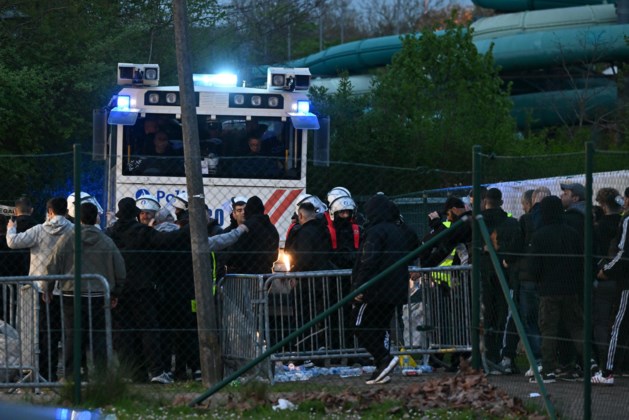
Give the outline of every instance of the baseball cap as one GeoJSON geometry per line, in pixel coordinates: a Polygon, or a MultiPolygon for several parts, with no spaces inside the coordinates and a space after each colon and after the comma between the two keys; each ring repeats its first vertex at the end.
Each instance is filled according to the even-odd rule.
{"type": "Polygon", "coordinates": [[[580,200],[584,200],[585,198],[585,188],[582,184],[578,183],[560,183],[560,187],[562,191],[567,190],[571,191],[574,195],[578,196],[580,200]]]}

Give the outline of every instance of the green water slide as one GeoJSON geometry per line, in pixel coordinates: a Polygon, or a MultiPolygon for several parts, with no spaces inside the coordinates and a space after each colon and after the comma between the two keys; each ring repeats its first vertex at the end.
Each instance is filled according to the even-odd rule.
{"type": "MultiPolygon", "coordinates": [[[[602,112],[607,112],[616,106],[617,88],[610,75],[589,73],[582,76],[583,68],[599,63],[613,71],[613,66],[629,61],[629,48],[624,37],[629,36],[629,23],[620,23],[615,4],[594,4],[602,1],[569,1],[475,0],[476,4],[489,7],[492,2],[510,6],[512,10],[520,10],[524,6],[540,9],[550,7],[589,3],[588,5],[541,10],[532,10],[498,15],[480,19],[472,24],[474,43],[481,54],[487,52],[492,45],[494,58],[504,78],[514,83],[514,114],[521,128],[565,124],[583,116],[583,112],[591,112],[588,118],[593,119],[602,112]],[[561,83],[544,83],[544,74],[553,79],[557,79],[558,69],[563,69],[565,81],[561,83]]],[[[368,70],[389,64],[393,55],[401,49],[401,39],[396,35],[345,43],[287,64],[296,67],[309,67],[315,79],[314,84],[333,86],[335,77],[343,70],[351,75],[364,75],[368,70]]],[[[359,84],[366,86],[363,76],[359,84]]]]}
{"type": "Polygon", "coordinates": [[[532,0],[472,0],[474,4],[481,7],[503,12],[516,12],[530,10],[540,10],[571,7],[583,5],[606,4],[614,4],[616,0],[532,0]]]}

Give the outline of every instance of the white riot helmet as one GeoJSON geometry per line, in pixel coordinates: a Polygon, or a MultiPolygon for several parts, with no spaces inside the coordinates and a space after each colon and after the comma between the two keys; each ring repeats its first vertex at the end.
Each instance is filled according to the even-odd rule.
{"type": "Polygon", "coordinates": [[[331,189],[327,194],[327,200],[329,205],[331,206],[333,202],[337,199],[341,197],[350,197],[351,199],[351,194],[348,189],[344,188],[344,187],[339,186],[331,189]]]}
{"type": "Polygon", "coordinates": [[[323,213],[327,210],[327,206],[316,196],[309,194],[300,194],[297,199],[296,204],[295,211],[297,214],[299,207],[302,203],[310,203],[314,206],[317,213],[323,213]]]}
{"type": "Polygon", "coordinates": [[[342,196],[335,199],[330,205],[330,216],[333,221],[334,219],[334,214],[340,211],[347,210],[352,211],[352,217],[356,209],[356,205],[354,201],[351,197],[342,196]]]}
{"type": "Polygon", "coordinates": [[[144,193],[136,199],[136,206],[142,211],[152,211],[157,212],[161,207],[156,197],[151,194],[144,193]]]}
{"type": "Polygon", "coordinates": [[[173,197],[172,201],[173,207],[183,210],[188,210],[188,205],[189,207],[188,200],[188,194],[184,191],[180,191],[173,197]]]}
{"type": "MultiPolygon", "coordinates": [[[[94,197],[89,194],[85,192],[80,192],[80,204],[86,203],[88,202],[94,204],[97,208],[99,216],[103,214],[103,209],[94,197]]],[[[71,193],[67,198],[67,202],[68,214],[70,217],[75,218],[75,194],[71,193]]]]}

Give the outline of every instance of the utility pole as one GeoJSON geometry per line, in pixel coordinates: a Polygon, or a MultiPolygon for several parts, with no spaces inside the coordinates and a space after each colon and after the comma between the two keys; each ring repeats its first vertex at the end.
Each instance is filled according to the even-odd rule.
{"type": "Polygon", "coordinates": [[[200,355],[203,384],[208,386],[222,380],[222,359],[213,293],[213,286],[209,268],[210,254],[207,231],[207,223],[204,191],[202,177],[198,127],[193,83],[188,44],[188,21],[186,0],[173,0],[174,23],[178,78],[180,87],[184,150],[184,161],[189,202],[191,241],[200,355]]]}

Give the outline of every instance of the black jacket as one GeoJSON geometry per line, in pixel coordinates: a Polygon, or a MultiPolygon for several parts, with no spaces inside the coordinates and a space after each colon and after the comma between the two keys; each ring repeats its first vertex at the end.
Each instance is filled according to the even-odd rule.
{"type": "Polygon", "coordinates": [[[279,234],[267,215],[263,214],[264,207],[261,201],[257,196],[253,196],[248,201],[245,207],[245,216],[246,220],[245,225],[249,228],[249,233],[240,237],[236,243],[226,252],[227,264],[227,268],[230,273],[257,274],[266,274],[272,272],[273,263],[277,260],[279,244],[279,234]]]}
{"type": "MultiPolygon", "coordinates": [[[[400,221],[398,208],[388,198],[382,195],[375,195],[365,205],[365,214],[368,220],[358,257],[352,273],[352,285],[355,289],[377,276],[405,256],[417,246],[417,236],[400,221]]],[[[408,264],[403,264],[386,277],[375,284],[363,293],[363,302],[368,303],[402,304],[406,302],[408,294],[409,279],[408,264]]]]}
{"type": "Polygon", "coordinates": [[[559,198],[551,196],[544,199],[541,204],[543,224],[533,235],[529,248],[529,272],[538,283],[539,296],[551,296],[576,295],[583,282],[583,242],[580,234],[566,223],[561,210],[561,203],[559,198]],[[545,205],[549,199],[553,199],[557,208],[546,212],[545,205]],[[551,211],[559,211],[553,215],[551,211]]]}
{"type": "Polygon", "coordinates": [[[333,268],[330,261],[331,251],[331,243],[328,229],[323,218],[316,218],[301,225],[295,225],[286,241],[285,247],[285,251],[290,254],[292,267],[291,272],[329,270],[333,268]]]}
{"type": "Polygon", "coordinates": [[[615,238],[612,241],[610,248],[609,256],[606,260],[602,268],[609,279],[619,281],[620,287],[624,290],[629,289],[629,247],[628,243],[629,231],[629,215],[625,215],[621,220],[619,228],[615,238]]]}
{"type": "MultiPolygon", "coordinates": [[[[423,252],[420,256],[420,262],[422,267],[436,267],[447,257],[448,257],[457,246],[461,244],[461,252],[467,253],[467,261],[463,262],[470,265],[471,261],[472,225],[470,219],[454,232],[449,235],[432,248],[423,252]]],[[[448,228],[439,221],[439,225],[435,225],[435,229],[421,240],[425,243],[437,234],[448,228]]],[[[461,265],[462,261],[460,253],[458,251],[453,258],[453,265],[461,265]]],[[[462,214],[461,218],[466,216],[471,218],[473,211],[469,211],[462,214]]]]}
{"type": "Polygon", "coordinates": [[[118,219],[106,232],[111,237],[123,256],[127,272],[127,278],[122,294],[131,293],[142,290],[155,288],[160,281],[159,263],[160,254],[185,240],[186,234],[185,228],[172,232],[161,232],[139,222],[135,218],[129,219],[118,219]]]}

